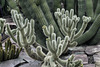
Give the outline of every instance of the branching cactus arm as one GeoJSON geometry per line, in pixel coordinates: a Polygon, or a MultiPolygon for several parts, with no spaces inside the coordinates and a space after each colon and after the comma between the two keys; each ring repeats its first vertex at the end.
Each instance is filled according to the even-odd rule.
{"type": "MultiPolygon", "coordinates": [[[[65,49],[69,47],[68,44],[69,46],[68,40],[69,42],[69,37],[67,36],[63,39],[65,40],[61,40],[61,37],[56,37],[56,35],[57,34],[53,33],[52,33],[50,38],[49,36],[46,40],[46,43],[48,50],[49,51],[47,55],[43,52],[41,47],[39,45],[37,48],[38,53],[37,51],[38,56],[42,56],[40,57],[44,58],[44,62],[42,66],[43,67],[56,67],[58,65],[62,66],[61,67],[65,66],[70,67],[68,66],[73,67],[77,66],[78,67],[78,66],[83,67],[82,64],[81,60],[78,60],[74,61],[74,56],[73,55],[67,60],[63,60],[58,57],[62,55],[61,54],[65,51],[65,49]]],[[[76,42],[71,43],[74,45],[76,42]]]]}
{"type": "Polygon", "coordinates": [[[76,28],[79,21],[80,21],[80,17],[77,17],[77,15],[74,15],[74,10],[72,9],[69,11],[64,9],[64,8],[61,9],[59,7],[56,12],[54,13],[55,17],[57,19],[57,22],[60,28],[60,30],[64,36],[69,36],[69,45],[68,45],[69,47],[73,47],[76,46],[79,43],[75,42],[75,39],[76,39],[79,37],[84,33],[85,30],[86,29],[87,25],[91,21],[91,17],[86,17],[86,16],[83,16],[82,20],[83,19],[83,23],[79,31],[77,31],[77,28],[76,28]],[[76,31],[77,31],[77,32],[76,31]]]}
{"type": "Polygon", "coordinates": [[[50,37],[53,32],[54,34],[54,29],[53,25],[49,25],[48,27],[44,25],[42,28],[43,30],[44,35],[48,37],[50,37]]]}
{"type": "Polygon", "coordinates": [[[82,16],[84,17],[81,19],[83,19],[83,23],[82,26],[78,32],[74,37],[75,38],[77,38],[82,35],[86,28],[88,23],[91,21],[91,17],[82,16]]]}
{"type": "Polygon", "coordinates": [[[13,10],[11,11],[13,20],[15,23],[17,27],[16,32],[17,37],[16,39],[12,33],[12,31],[9,26],[10,25],[7,25],[6,30],[14,41],[20,45],[22,48],[23,46],[25,50],[30,57],[37,60],[43,60],[36,54],[37,53],[33,51],[35,50],[31,50],[33,49],[29,46],[35,43],[36,37],[34,34],[35,34],[34,31],[34,25],[35,23],[33,19],[32,19],[29,21],[26,17],[25,21],[21,14],[18,14],[16,10],[13,10]]]}

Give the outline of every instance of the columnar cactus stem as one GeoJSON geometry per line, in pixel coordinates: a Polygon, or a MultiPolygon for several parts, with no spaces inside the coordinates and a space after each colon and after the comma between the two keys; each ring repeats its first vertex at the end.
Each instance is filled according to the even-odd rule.
{"type": "Polygon", "coordinates": [[[0,34],[4,32],[4,25],[6,21],[5,19],[1,18],[0,19],[0,34]]]}
{"type": "Polygon", "coordinates": [[[92,25],[89,30],[88,30],[81,36],[75,39],[75,41],[79,43],[80,44],[81,44],[92,38],[96,33],[96,30],[97,32],[100,26],[100,21],[99,17],[100,19],[100,14],[99,14],[92,25]]]}
{"type": "Polygon", "coordinates": [[[36,36],[33,34],[35,34],[34,30],[35,32],[34,27],[34,23],[35,23],[33,19],[32,19],[29,21],[26,17],[25,21],[21,14],[19,14],[15,11],[17,10],[13,10],[11,11],[12,17],[13,19],[16,24],[17,28],[16,31],[17,37],[16,39],[12,33],[11,29],[10,29],[9,25],[7,25],[6,30],[14,41],[20,45],[22,47],[24,47],[29,56],[30,56],[34,59],[40,60],[39,59],[41,60],[41,58],[37,56],[36,52],[32,51],[30,45],[34,44],[36,41],[36,36]]]}
{"type": "Polygon", "coordinates": [[[100,15],[100,0],[98,0],[97,6],[95,12],[94,19],[96,19],[98,15],[99,13],[100,15]]]}
{"type": "Polygon", "coordinates": [[[74,4],[75,6],[74,1],[75,0],[66,0],[66,8],[67,10],[74,9],[74,4]]]}
{"type": "Polygon", "coordinates": [[[93,9],[93,1],[91,0],[86,0],[86,8],[87,16],[90,16],[92,19],[94,14],[93,9]]]}
{"type": "Polygon", "coordinates": [[[78,15],[80,18],[80,20],[77,26],[77,28],[78,32],[81,27],[82,25],[82,18],[85,14],[86,10],[85,4],[85,0],[78,0],[78,15]],[[83,8],[84,8],[84,9],[83,10],[83,8]]]}

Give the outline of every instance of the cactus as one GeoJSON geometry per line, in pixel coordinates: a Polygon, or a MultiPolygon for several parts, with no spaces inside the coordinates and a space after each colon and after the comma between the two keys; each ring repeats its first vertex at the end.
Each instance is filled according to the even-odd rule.
{"type": "Polygon", "coordinates": [[[2,39],[2,34],[4,31],[4,27],[6,20],[2,18],[0,18],[0,43],[2,39]]]}
{"type": "Polygon", "coordinates": [[[54,19],[47,4],[46,0],[44,0],[37,2],[34,0],[35,1],[30,0],[22,1],[24,0],[19,0],[20,7],[22,8],[22,11],[24,15],[30,19],[33,18],[35,18],[36,22],[36,27],[35,28],[36,30],[37,42],[41,43],[42,45],[46,47],[44,44],[45,44],[45,38],[46,38],[43,33],[41,28],[43,25],[47,25],[48,26],[50,24],[54,25],[56,30],[55,31],[57,34],[58,35],[62,37],[63,37],[61,33],[60,34],[59,29],[55,21],[54,20],[54,19]],[[40,36],[42,37],[37,37],[40,36]],[[30,7],[31,6],[33,7],[30,7]],[[30,13],[27,13],[28,12],[30,13]],[[44,41],[41,41],[42,40],[44,41]]]}
{"type": "Polygon", "coordinates": [[[17,48],[14,44],[12,44],[9,38],[8,38],[4,45],[2,45],[1,41],[0,44],[0,62],[12,59],[18,58],[20,51],[21,53],[21,48],[17,48]]]}
{"type": "Polygon", "coordinates": [[[77,26],[78,32],[82,25],[82,19],[81,19],[83,15],[84,17],[86,10],[85,12],[86,9],[85,4],[85,0],[78,0],[78,15],[80,18],[80,20],[77,26]],[[83,8],[84,8],[84,9],[83,10],[83,8]]]}
{"type": "Polygon", "coordinates": [[[86,14],[87,14],[87,16],[90,16],[91,17],[91,20],[88,26],[88,28],[87,28],[88,30],[86,30],[86,32],[84,33],[84,35],[75,40],[76,40],[79,44],[82,44],[88,41],[88,44],[95,44],[98,43],[100,39],[99,38],[97,38],[97,36],[99,37],[99,35],[100,34],[98,29],[100,28],[100,20],[99,19],[100,18],[100,10],[99,10],[99,7],[100,7],[100,0],[96,0],[94,3],[93,2],[92,0],[86,0],[86,14]],[[95,3],[97,3],[97,5],[95,3]],[[94,5],[93,5],[94,4],[94,5]]]}
{"type": "Polygon", "coordinates": [[[35,35],[34,30],[35,32],[34,27],[34,20],[32,19],[29,21],[26,17],[25,21],[21,14],[17,14],[19,13],[15,10],[12,10],[11,12],[13,20],[16,24],[17,27],[16,32],[17,38],[15,38],[9,26],[10,25],[6,25],[6,30],[10,36],[15,42],[19,44],[19,46],[24,47],[25,47],[26,52],[30,55],[29,56],[32,56],[32,57],[33,58],[38,60],[42,60],[41,59],[37,57],[36,53],[31,51],[32,52],[29,52],[30,48],[30,45],[34,44],[36,40],[36,35],[35,37],[34,33],[35,35]],[[32,55],[33,53],[34,55],[33,56],[32,55]]]}
{"type": "Polygon", "coordinates": [[[3,45],[2,41],[1,43],[2,35],[1,35],[4,31],[4,27],[6,20],[2,18],[0,18],[0,62],[5,61],[11,59],[13,59],[18,58],[20,51],[21,53],[21,48],[16,47],[14,44],[12,44],[9,38],[5,41],[7,42],[3,42],[6,44],[3,45]]]}
{"type": "MultiPolygon", "coordinates": [[[[30,21],[26,18],[25,20],[20,13],[19,15],[17,11],[16,13],[16,10],[12,10],[11,12],[13,19],[16,24],[17,27],[16,32],[17,38],[14,38],[14,35],[13,35],[11,30],[8,24],[6,27],[6,30],[15,42],[19,44],[22,48],[23,46],[25,50],[28,55],[32,58],[38,60],[44,61],[44,64],[43,62],[42,67],[57,67],[57,66],[61,67],[65,66],[69,66],[73,67],[71,66],[77,67],[75,66],[84,67],[82,66],[82,62],[83,61],[79,60],[74,61],[74,56],[72,55],[68,60],[64,60],[60,59],[60,57],[65,50],[68,49],[68,48],[70,44],[68,43],[70,40],[70,36],[65,36],[64,40],[63,38],[63,41],[61,37],[57,37],[55,33],[54,32],[54,27],[52,25],[48,26],[45,26],[45,25],[42,27],[44,34],[47,38],[46,40],[46,44],[48,51],[47,55],[46,53],[42,51],[42,49],[41,45],[38,45],[36,41],[35,31],[34,27],[35,23],[33,19],[30,20],[30,21]],[[36,52],[33,50],[32,49],[31,45],[32,46],[33,44],[33,48],[35,43],[37,45],[36,50],[36,52]]],[[[73,45],[75,44],[75,45],[78,43],[74,42],[73,45]]]]}
{"type": "MultiPolygon", "coordinates": [[[[80,19],[81,18],[76,16],[78,15],[74,15],[74,10],[72,9],[71,8],[70,13],[67,9],[66,12],[64,8],[61,9],[61,11],[58,7],[57,12],[55,12],[55,16],[57,20],[57,22],[61,31],[64,36],[69,36],[70,37],[70,41],[74,41],[69,43],[73,43],[78,37],[79,39],[79,37],[84,35],[84,32],[86,28],[88,23],[90,22],[91,18],[92,17],[88,17],[84,16],[82,17],[83,23],[79,31],[77,32],[76,33],[77,27],[77,25],[80,19]]],[[[76,41],[77,42],[79,43],[80,42],[76,41]]],[[[72,44],[72,46],[73,46],[73,45],[72,44]]]]}
{"type": "Polygon", "coordinates": [[[66,0],[66,8],[67,10],[74,9],[74,4],[75,6],[74,0],[66,0]],[[71,3],[71,4],[70,5],[70,3],[71,3]]]}
{"type": "Polygon", "coordinates": [[[80,44],[84,43],[91,39],[93,36],[98,35],[96,33],[98,30],[100,26],[100,18],[99,20],[100,16],[100,13],[97,18],[95,20],[91,27],[88,29],[90,30],[88,30],[81,36],[80,37],[75,39],[75,41],[76,41],[80,44]]]}
{"type": "Polygon", "coordinates": [[[4,32],[4,25],[6,21],[5,19],[1,18],[0,19],[0,34],[4,32]]]}

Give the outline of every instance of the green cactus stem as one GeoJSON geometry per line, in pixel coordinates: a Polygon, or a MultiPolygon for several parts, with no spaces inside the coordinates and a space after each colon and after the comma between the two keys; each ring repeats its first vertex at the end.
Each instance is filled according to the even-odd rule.
{"type": "MultiPolygon", "coordinates": [[[[12,10],[11,14],[12,13],[13,20],[15,21],[17,27],[16,32],[17,38],[14,39],[18,42],[15,43],[18,43],[22,48],[23,46],[25,50],[28,55],[32,58],[37,60],[44,61],[44,64],[43,62],[42,67],[48,67],[46,66],[53,67],[59,66],[61,67],[65,66],[69,66],[73,67],[72,66],[74,63],[74,67],[76,66],[80,66],[81,67],[81,62],[80,60],[76,62],[76,61],[73,60],[73,56],[67,60],[63,60],[59,58],[65,50],[67,50],[69,46],[77,45],[77,42],[73,42],[69,43],[70,39],[74,38],[73,37],[74,30],[72,31],[70,32],[72,32],[70,36],[65,36],[65,37],[63,40],[61,37],[57,37],[55,33],[54,34],[54,29],[53,25],[47,26],[43,26],[43,29],[42,27],[44,34],[44,36],[45,34],[47,38],[46,40],[46,44],[48,51],[47,53],[43,52],[42,49],[41,45],[38,45],[36,48],[36,53],[33,49],[32,51],[32,46],[34,49],[34,44],[38,43],[36,41],[35,31],[34,27],[35,23],[33,19],[32,19],[29,21],[28,19],[24,19],[21,14],[17,14],[15,10],[12,10]],[[64,62],[61,62],[62,61],[64,62]]],[[[14,37],[14,35],[9,33],[11,33],[11,30],[8,28],[11,28],[7,25],[6,29],[11,37],[14,37]]],[[[12,52],[13,54],[14,52],[16,50],[12,49],[10,53],[10,56],[13,56],[12,52]]],[[[12,48],[14,47],[10,47],[12,48]]],[[[72,17],[72,14],[71,15],[72,17]]]]}
{"type": "Polygon", "coordinates": [[[100,0],[98,0],[97,6],[95,12],[94,19],[96,19],[98,15],[99,13],[100,15],[100,0]]]}
{"type": "MultiPolygon", "coordinates": [[[[12,10],[11,14],[12,13],[13,20],[15,21],[17,27],[16,31],[17,29],[16,36],[17,34],[17,38],[14,38],[14,35],[13,35],[9,26],[9,25],[6,26],[6,30],[9,34],[12,39],[16,41],[15,42],[19,44],[19,46],[24,47],[26,52],[28,53],[28,55],[35,59],[37,59],[40,60],[38,59],[42,60],[38,57],[37,57],[36,53],[33,51],[31,51],[31,49],[30,45],[34,44],[36,41],[36,36],[33,34],[35,34],[34,30],[35,32],[34,27],[34,25],[35,23],[33,19],[32,19],[29,21],[26,17],[25,21],[21,14],[16,14],[16,10],[12,10]]],[[[13,51],[13,50],[12,49],[12,51],[13,51]]]]}
{"type": "Polygon", "coordinates": [[[66,8],[67,10],[74,9],[74,3],[75,5],[74,0],[66,0],[66,8]]]}
{"type": "Polygon", "coordinates": [[[21,53],[21,48],[16,47],[15,45],[11,43],[10,39],[8,38],[3,47],[1,41],[0,44],[0,62],[12,59],[18,58],[20,51],[21,53]],[[16,56],[16,54],[17,54],[17,55],[16,56]]]}
{"type": "Polygon", "coordinates": [[[94,14],[93,9],[93,1],[91,0],[86,0],[86,11],[88,17],[89,15],[92,19],[94,14]]]}
{"type": "MultiPolygon", "coordinates": [[[[77,27],[77,25],[80,19],[81,18],[76,16],[78,15],[74,15],[74,10],[72,9],[71,8],[70,13],[67,9],[66,12],[64,8],[61,9],[61,11],[58,7],[57,12],[55,12],[55,16],[57,20],[57,22],[63,35],[65,36],[69,36],[70,38],[69,42],[70,40],[69,44],[70,42],[70,46],[69,47],[75,46],[75,45],[77,41],[75,42],[73,41],[83,35],[84,32],[86,28],[88,23],[90,22],[91,18],[92,17],[88,17],[84,16],[82,17],[83,23],[79,31],[77,32],[76,33],[77,27]],[[73,44],[74,44],[74,45],[73,45],[73,44]]],[[[65,50],[65,52],[66,52],[66,51],[65,50]]]]}
{"type": "Polygon", "coordinates": [[[6,21],[5,19],[1,18],[0,19],[0,34],[4,32],[4,25],[6,21]]]}
{"type": "Polygon", "coordinates": [[[82,18],[85,14],[86,10],[85,4],[85,0],[78,0],[78,15],[80,18],[80,20],[77,26],[78,32],[81,27],[82,25],[82,18]],[[84,8],[84,9],[83,10],[83,8],[84,8]]]}
{"type": "Polygon", "coordinates": [[[95,20],[92,25],[89,29],[90,30],[88,30],[81,36],[75,39],[75,41],[79,43],[80,44],[84,43],[90,39],[95,35],[98,30],[98,29],[100,26],[100,13],[97,18],[95,20]]]}

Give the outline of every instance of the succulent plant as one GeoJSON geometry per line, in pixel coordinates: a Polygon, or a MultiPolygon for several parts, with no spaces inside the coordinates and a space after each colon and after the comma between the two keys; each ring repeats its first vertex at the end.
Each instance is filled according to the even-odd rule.
{"type": "Polygon", "coordinates": [[[2,38],[2,34],[4,31],[4,27],[6,20],[2,18],[0,18],[0,42],[2,38]]]}
{"type": "Polygon", "coordinates": [[[5,19],[1,18],[0,19],[0,34],[4,32],[4,25],[6,21],[5,19]]]}
{"type": "MultiPolygon", "coordinates": [[[[99,30],[98,30],[100,26],[98,25],[100,25],[99,22],[99,18],[100,16],[96,14],[99,14],[100,13],[99,10],[99,0],[98,1],[96,0],[97,1],[87,0],[88,1],[82,0],[64,0],[60,1],[60,0],[58,2],[62,2],[64,5],[64,9],[69,9],[67,10],[74,9],[75,14],[80,17],[80,20],[76,27],[77,28],[77,32],[81,29],[83,22],[83,21],[82,17],[86,15],[89,17],[91,17],[91,20],[89,24],[88,23],[88,27],[83,31],[85,31],[84,34],[74,40],[77,41],[81,46],[81,44],[89,42],[91,44],[95,44],[97,43],[99,39],[98,38],[99,34],[96,33],[99,33],[99,30]],[[94,34],[90,34],[90,32],[92,33],[94,34]],[[95,15],[95,19],[94,17],[95,15]],[[92,32],[93,31],[95,32],[92,32]]],[[[33,18],[35,19],[37,23],[36,24],[36,28],[35,26],[36,32],[36,36],[42,35],[41,36],[41,38],[39,37],[37,38],[39,43],[44,44],[45,40],[46,37],[43,34],[41,28],[43,25],[47,25],[47,26],[51,24],[53,25],[55,29],[55,34],[56,32],[57,36],[61,36],[63,39],[64,37],[62,34],[61,30],[59,29],[59,25],[56,21],[55,17],[52,16],[53,13],[51,13],[47,3],[46,0],[38,1],[40,0],[29,1],[31,0],[21,1],[23,0],[18,0],[23,13],[25,16],[26,17],[31,18],[29,19],[33,18]],[[39,40],[40,39],[42,38],[43,41],[39,40]],[[38,33],[40,34],[37,34],[38,33]]],[[[55,6],[57,2],[55,1],[54,0],[54,4],[55,6]]],[[[50,0],[47,2],[50,3],[48,2],[52,0],[50,0]]],[[[45,45],[42,46],[46,47],[45,45]]]]}
{"type": "MultiPolygon", "coordinates": [[[[14,38],[14,36],[8,24],[6,27],[6,30],[14,41],[20,45],[22,48],[23,46],[25,50],[28,55],[32,58],[37,60],[44,61],[44,64],[43,62],[42,67],[61,67],[65,66],[70,67],[83,67],[82,62],[83,61],[79,60],[74,61],[74,56],[72,55],[69,59],[65,60],[60,59],[60,57],[65,50],[68,49],[69,46],[70,36],[67,36],[67,34],[63,40],[62,39],[59,35],[59,37],[54,33],[54,29],[53,25],[47,26],[44,25],[42,28],[45,36],[47,37],[46,42],[46,44],[48,52],[46,53],[42,51],[42,47],[43,49],[44,47],[40,45],[42,44],[37,44],[39,42],[36,42],[35,29],[34,30],[35,23],[33,19],[29,20],[26,18],[25,20],[20,13],[19,15],[18,12],[16,10],[12,10],[11,12],[12,16],[13,19],[16,24],[17,27],[16,32],[17,38],[14,38]],[[36,52],[33,50],[32,49],[33,46],[33,49],[35,44],[37,45],[36,50],[36,52]]],[[[75,42],[74,41],[73,46],[78,44],[76,43],[78,42],[75,42]]]]}
{"type": "Polygon", "coordinates": [[[11,59],[19,58],[18,57],[21,50],[22,49],[17,47],[13,44],[12,44],[9,38],[4,42],[4,45],[1,40],[2,39],[2,35],[4,31],[4,27],[6,20],[2,18],[0,18],[0,62],[5,61],[11,59]]]}
{"type": "Polygon", "coordinates": [[[0,62],[12,59],[18,58],[20,51],[21,53],[21,48],[16,47],[15,45],[11,43],[10,39],[8,38],[4,44],[1,42],[0,43],[0,62]]]}

